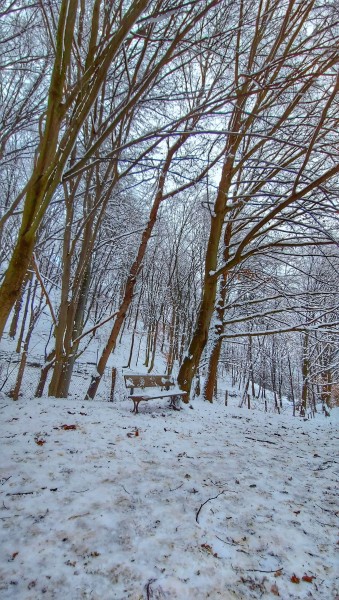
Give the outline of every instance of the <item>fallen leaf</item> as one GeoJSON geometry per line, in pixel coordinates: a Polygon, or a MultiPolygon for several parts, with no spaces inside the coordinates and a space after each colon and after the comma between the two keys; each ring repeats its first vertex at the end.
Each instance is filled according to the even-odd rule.
{"type": "Polygon", "coordinates": [[[29,590],[35,587],[36,585],[36,580],[32,580],[28,585],[29,586],[27,586],[29,590]]]}
{"type": "Polygon", "coordinates": [[[72,424],[70,425],[65,424],[60,427],[64,430],[75,430],[77,429],[77,425],[72,424]]]}
{"type": "Polygon", "coordinates": [[[214,556],[212,557],[218,558],[218,555],[209,544],[204,544],[206,543],[202,544],[201,543],[201,547],[207,552],[212,555],[214,556]]]}
{"type": "Polygon", "coordinates": [[[35,443],[40,446],[44,445],[46,442],[47,441],[41,438],[37,437],[35,439],[35,443]]]}
{"type": "Polygon", "coordinates": [[[310,576],[306,574],[304,574],[303,578],[302,576],[302,581],[303,581],[307,582],[312,583],[312,582],[314,578],[314,576],[310,576]]]}
{"type": "Polygon", "coordinates": [[[274,583],[271,588],[271,592],[276,596],[280,596],[280,595],[277,585],[274,583]]]}
{"type": "Polygon", "coordinates": [[[290,579],[292,583],[299,584],[300,582],[300,578],[298,577],[294,574],[293,574],[290,579]]]}
{"type": "Polygon", "coordinates": [[[279,570],[275,572],[274,575],[275,577],[279,577],[282,576],[282,570],[279,570]]]}
{"type": "Polygon", "coordinates": [[[211,546],[207,544],[203,543],[202,545],[201,543],[201,547],[208,552],[212,554],[213,554],[213,551],[211,546]]]}
{"type": "Polygon", "coordinates": [[[137,428],[132,432],[127,433],[127,437],[134,437],[139,436],[139,432],[137,428]]]}

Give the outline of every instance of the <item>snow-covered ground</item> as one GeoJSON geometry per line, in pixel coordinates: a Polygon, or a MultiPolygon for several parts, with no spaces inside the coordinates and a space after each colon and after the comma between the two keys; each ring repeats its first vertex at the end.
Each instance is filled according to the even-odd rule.
{"type": "Polygon", "coordinates": [[[338,538],[336,529],[339,513],[336,479],[339,470],[338,447],[338,418],[335,410],[328,419],[319,413],[315,419],[308,420],[215,404],[211,406],[198,399],[178,412],[169,410],[166,400],[141,403],[139,416],[131,414],[132,403],[128,400],[112,403],[22,398],[15,403],[3,394],[0,400],[1,428],[0,512],[1,524],[0,555],[0,599],[29,599],[158,600],[249,599],[265,598],[333,600],[339,598],[338,538]]]}

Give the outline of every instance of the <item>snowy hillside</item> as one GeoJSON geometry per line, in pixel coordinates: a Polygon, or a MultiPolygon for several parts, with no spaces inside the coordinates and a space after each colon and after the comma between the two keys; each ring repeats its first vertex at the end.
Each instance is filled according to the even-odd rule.
{"type": "Polygon", "coordinates": [[[2,600],[71,599],[116,600],[253,599],[266,598],[331,600],[338,599],[337,525],[339,512],[335,480],[338,473],[338,422],[335,410],[327,419],[321,414],[307,421],[286,414],[280,415],[205,403],[199,400],[177,412],[169,410],[166,400],[141,403],[139,415],[131,415],[132,404],[129,400],[106,403],[24,398],[15,403],[3,395],[1,399],[1,485],[0,596],[2,600]]]}

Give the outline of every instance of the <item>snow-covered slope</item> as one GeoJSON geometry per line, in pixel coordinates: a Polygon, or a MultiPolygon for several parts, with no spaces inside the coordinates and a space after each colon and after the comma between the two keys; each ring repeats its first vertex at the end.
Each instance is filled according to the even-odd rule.
{"type": "Polygon", "coordinates": [[[140,415],[131,415],[132,403],[128,400],[112,404],[49,399],[22,399],[15,403],[3,396],[1,400],[0,599],[48,599],[139,600],[154,599],[183,600],[267,598],[333,600],[338,597],[338,565],[335,554],[339,544],[335,529],[339,514],[335,483],[338,472],[338,429],[334,411],[329,419],[319,414],[316,419],[305,421],[290,416],[269,414],[195,401],[192,409],[186,405],[180,412],[170,411],[165,400],[140,404],[140,415]]]}

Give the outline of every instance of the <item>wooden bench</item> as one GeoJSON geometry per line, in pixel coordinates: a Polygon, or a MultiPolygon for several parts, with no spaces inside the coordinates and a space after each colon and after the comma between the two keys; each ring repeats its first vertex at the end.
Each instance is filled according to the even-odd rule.
{"type": "Polygon", "coordinates": [[[183,392],[175,383],[173,379],[166,375],[124,375],[125,387],[130,390],[130,397],[134,404],[134,408],[132,412],[136,414],[138,413],[138,406],[141,401],[147,401],[152,399],[171,398],[170,406],[173,408],[178,410],[175,404],[175,400],[179,397],[183,397],[187,396],[187,392],[183,392]]]}

